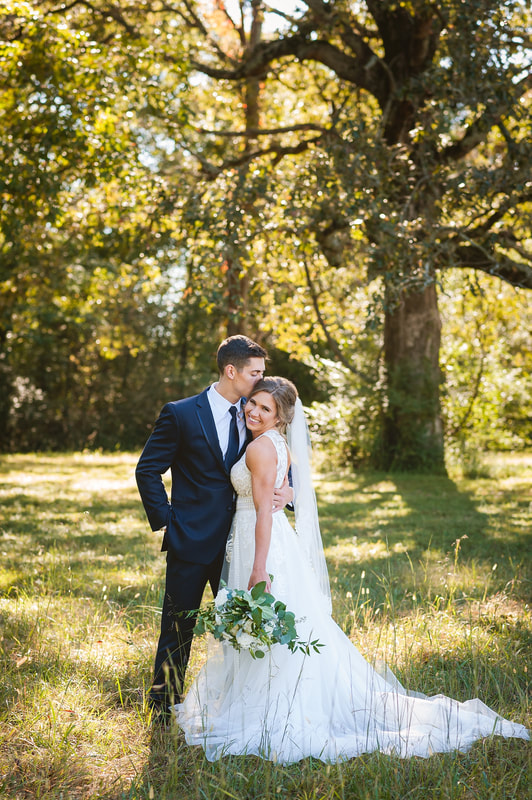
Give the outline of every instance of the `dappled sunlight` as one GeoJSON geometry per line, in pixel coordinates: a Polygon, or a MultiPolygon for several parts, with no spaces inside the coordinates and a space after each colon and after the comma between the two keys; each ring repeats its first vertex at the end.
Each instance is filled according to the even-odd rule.
{"type": "MultiPolygon", "coordinates": [[[[94,475],[88,456],[48,456],[30,480],[30,459],[21,458],[6,478],[4,459],[0,459],[0,564],[0,596],[3,742],[0,746],[0,771],[7,775],[16,753],[18,783],[29,796],[99,797],[117,800],[122,797],[148,797],[155,775],[178,782],[187,774],[187,796],[198,797],[194,786],[232,788],[238,774],[250,775],[248,758],[233,764],[230,784],[223,784],[222,772],[185,745],[177,729],[163,734],[150,730],[150,714],[146,701],[160,621],[165,559],[160,552],[161,536],[150,532],[132,480],[133,456],[94,456],[94,475]]],[[[526,724],[530,717],[527,696],[529,644],[532,634],[528,587],[530,566],[522,545],[532,525],[529,484],[515,475],[477,482],[413,476],[356,475],[344,472],[337,475],[322,475],[317,490],[321,524],[331,580],[334,618],[366,658],[377,666],[387,664],[406,687],[432,695],[442,692],[464,700],[475,694],[503,713],[526,724]]],[[[187,678],[188,687],[207,658],[208,636],[194,640],[187,678]]],[[[282,772],[297,797],[301,794],[300,766],[282,772]]],[[[374,756],[356,761],[362,763],[392,764],[374,756]]]]}
{"type": "Polygon", "coordinates": [[[97,453],[62,456],[60,469],[52,456],[37,459],[33,456],[6,456],[0,471],[0,492],[3,499],[18,500],[24,504],[33,502],[39,505],[46,501],[51,503],[67,498],[72,502],[72,492],[76,493],[76,501],[80,508],[94,501],[99,504],[106,499],[111,502],[113,498],[122,500],[125,494],[129,500],[138,498],[134,470],[138,457],[131,454],[109,455],[105,456],[97,453]]]}
{"type": "Polygon", "coordinates": [[[136,484],[134,478],[113,479],[108,477],[97,477],[85,471],[65,479],[65,474],[57,473],[47,473],[39,478],[32,474],[20,472],[16,476],[16,483],[12,480],[6,480],[6,485],[13,482],[13,490],[6,492],[7,496],[17,494],[20,487],[30,487],[37,498],[37,490],[44,488],[49,484],[59,484],[66,489],[67,485],[69,490],[79,491],[89,494],[104,492],[110,492],[119,490],[136,491],[136,484]]]}
{"type": "Polygon", "coordinates": [[[7,646],[15,660],[24,659],[24,664],[38,658],[52,664],[58,659],[68,658],[76,661],[84,653],[95,650],[107,664],[115,662],[124,666],[123,655],[133,646],[138,650],[139,638],[144,641],[151,639],[159,627],[160,609],[156,606],[143,605],[137,608],[138,612],[135,619],[117,604],[88,598],[53,596],[36,596],[22,595],[15,598],[0,599],[0,609],[5,625],[11,626],[12,638],[7,646]]]}
{"type": "Polygon", "coordinates": [[[78,477],[71,484],[71,488],[76,491],[82,492],[88,494],[92,494],[104,492],[112,492],[126,489],[131,492],[138,490],[134,479],[111,480],[106,477],[91,477],[89,473],[85,473],[78,477]]]}
{"type": "MultiPolygon", "coordinates": [[[[361,504],[367,504],[377,500],[381,503],[384,502],[392,502],[396,500],[402,502],[401,496],[397,494],[396,487],[392,481],[384,480],[379,480],[370,484],[371,488],[364,487],[359,489],[357,493],[357,502],[361,504]]],[[[330,503],[338,502],[338,480],[334,481],[330,481],[326,477],[322,477],[317,484],[317,490],[320,498],[323,502],[330,503]]],[[[354,476],[351,474],[346,477],[346,481],[341,481],[348,484],[354,481],[354,476]]]]}
{"type": "Polygon", "coordinates": [[[355,536],[351,542],[342,542],[330,546],[325,550],[327,561],[337,565],[341,561],[350,562],[366,562],[374,559],[389,558],[396,554],[408,552],[405,544],[400,542],[396,543],[390,548],[386,541],[381,540],[371,541],[364,541],[355,536]]]}
{"type": "MultiPolygon", "coordinates": [[[[532,450],[517,450],[515,451],[493,452],[489,451],[478,454],[478,466],[476,478],[486,478],[499,481],[503,479],[520,480],[532,478],[532,450]]],[[[468,476],[464,474],[464,464],[460,461],[451,466],[451,471],[466,481],[468,476]]]]}

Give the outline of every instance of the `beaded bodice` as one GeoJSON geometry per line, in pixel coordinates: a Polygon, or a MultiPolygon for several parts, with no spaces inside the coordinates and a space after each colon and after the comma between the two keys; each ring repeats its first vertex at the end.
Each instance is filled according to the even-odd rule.
{"type": "MultiPolygon", "coordinates": [[[[231,470],[231,481],[240,502],[244,498],[249,498],[252,502],[252,489],[251,474],[246,464],[245,453],[231,470]]],[[[283,436],[275,429],[271,429],[260,435],[266,436],[271,440],[275,447],[277,455],[277,470],[275,486],[279,488],[282,484],[287,471],[288,461],[288,450],[286,442],[283,436]]]]}

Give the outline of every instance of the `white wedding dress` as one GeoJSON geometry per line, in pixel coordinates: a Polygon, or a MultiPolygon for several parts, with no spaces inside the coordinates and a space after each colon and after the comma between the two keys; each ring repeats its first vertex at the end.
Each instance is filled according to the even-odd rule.
{"type": "MultiPolygon", "coordinates": [[[[274,645],[263,659],[254,660],[247,650],[236,651],[229,645],[212,640],[207,660],[182,703],[172,708],[189,744],[202,746],[211,762],[225,755],[253,754],[281,763],[293,763],[309,756],[328,762],[354,757],[373,750],[404,757],[417,756],[427,757],[436,752],[467,749],[476,739],[494,734],[529,739],[526,728],[501,718],[478,699],[461,703],[441,695],[433,697],[407,693],[390,673],[385,679],[370,666],[330,616],[328,599],[320,593],[310,564],[284,511],[274,513],[267,569],[273,575],[272,594],[296,614],[298,635],[305,640],[318,639],[324,646],[318,654],[291,653],[285,645],[274,645]]],[[[222,576],[230,588],[247,588],[254,557],[255,510],[251,490],[251,476],[243,456],[232,469],[231,478],[238,496],[236,512],[226,551],[226,566],[222,576]]],[[[270,437],[277,451],[277,486],[281,485],[287,470],[287,448],[284,438],[274,429],[262,434],[270,437]]]]}

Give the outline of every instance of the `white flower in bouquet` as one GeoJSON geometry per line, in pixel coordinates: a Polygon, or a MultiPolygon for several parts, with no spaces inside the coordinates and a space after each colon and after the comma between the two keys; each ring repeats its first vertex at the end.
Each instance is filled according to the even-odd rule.
{"type": "Polygon", "coordinates": [[[226,603],[229,596],[228,590],[224,585],[219,590],[216,596],[214,603],[216,608],[220,608],[226,603]]]}
{"type": "Polygon", "coordinates": [[[256,638],[247,633],[244,630],[240,630],[236,636],[236,640],[240,648],[245,649],[249,649],[256,648],[258,641],[256,638]]]}

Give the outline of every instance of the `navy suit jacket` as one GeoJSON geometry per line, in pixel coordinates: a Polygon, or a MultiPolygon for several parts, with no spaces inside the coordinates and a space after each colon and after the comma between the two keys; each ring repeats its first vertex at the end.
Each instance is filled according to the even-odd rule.
{"type": "Polygon", "coordinates": [[[211,563],[225,546],[234,511],[234,494],[220,448],[216,429],[206,390],[198,395],[169,403],[165,405],[144,448],[136,468],[137,484],[152,530],[159,530],[166,526],[162,549],[172,551],[180,558],[189,562],[206,564],[211,563]],[[172,477],[171,502],[169,503],[162,476],[170,468],[172,477]]]}

